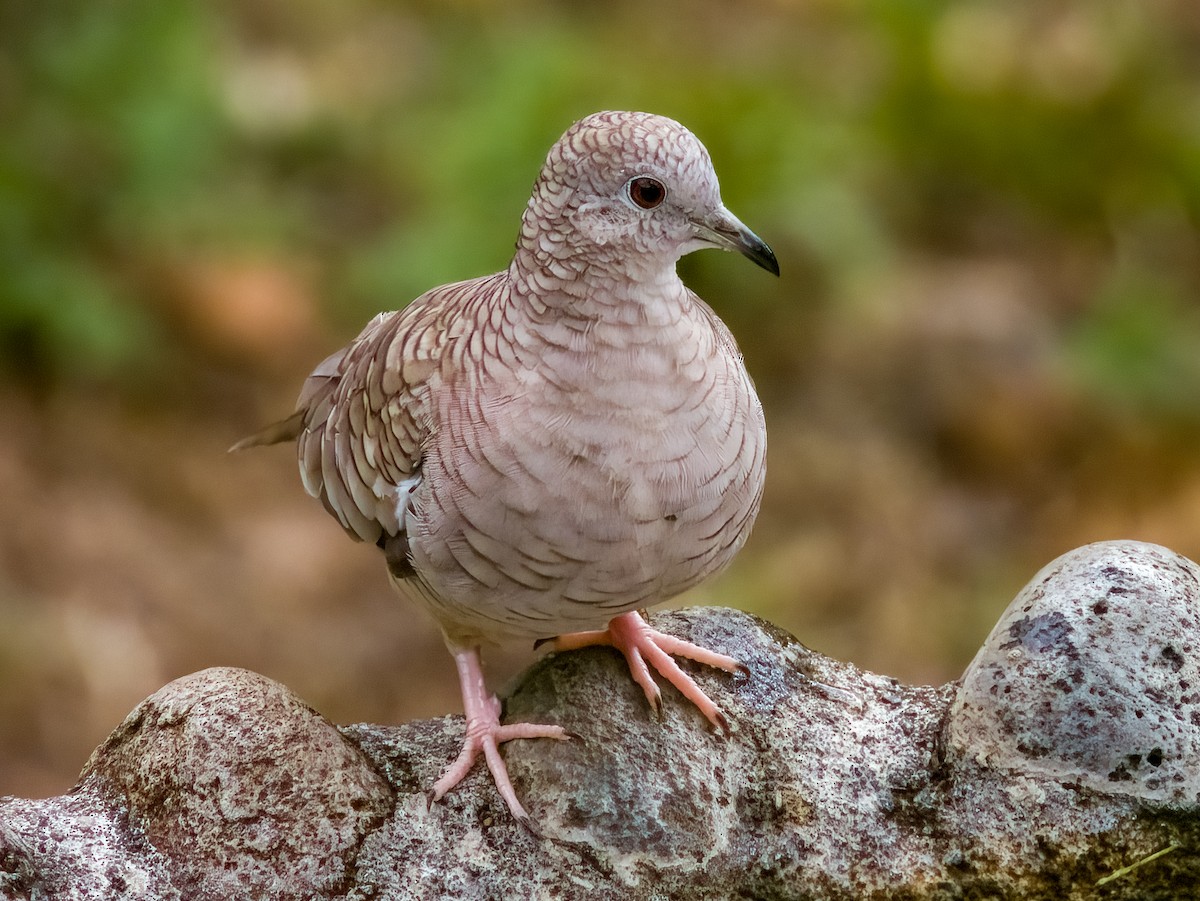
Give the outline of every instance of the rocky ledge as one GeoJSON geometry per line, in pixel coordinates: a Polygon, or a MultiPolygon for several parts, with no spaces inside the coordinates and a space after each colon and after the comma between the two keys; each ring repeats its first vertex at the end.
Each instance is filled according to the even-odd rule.
{"type": "Polygon", "coordinates": [[[730,717],[729,734],[711,732],[698,712],[667,691],[662,718],[655,718],[615,651],[592,649],[547,657],[531,668],[505,703],[508,718],[560,723],[577,736],[570,742],[518,741],[504,749],[512,778],[537,827],[536,835],[511,820],[482,767],[441,803],[428,806],[425,792],[459,748],[463,723],[458,715],[400,726],[334,726],[276,682],[243,670],[211,669],[174,681],[140,704],[92,756],[72,793],[47,800],[0,799],[0,897],[21,899],[644,898],[958,899],[963,898],[1186,898],[1200,879],[1200,567],[1165,548],[1120,540],[1067,553],[1038,573],[1007,610],[960,681],[938,688],[907,686],[816,654],[770,625],[735,610],[697,609],[657,615],[656,626],[742,659],[749,672],[736,676],[692,668],[698,681],[730,717]]]}

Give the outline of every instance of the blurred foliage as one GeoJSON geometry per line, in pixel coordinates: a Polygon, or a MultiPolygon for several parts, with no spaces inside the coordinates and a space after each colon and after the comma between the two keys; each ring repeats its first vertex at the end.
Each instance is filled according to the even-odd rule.
{"type": "Polygon", "coordinates": [[[0,116],[8,125],[0,150],[0,248],[5,276],[0,282],[0,344],[9,363],[34,378],[61,371],[76,374],[109,373],[132,363],[155,328],[127,272],[160,229],[177,229],[180,200],[201,195],[203,176],[217,164],[215,114],[198,55],[197,16],[180,7],[143,3],[118,18],[99,6],[81,3],[56,6],[6,4],[0,24],[2,47],[0,116]]]}
{"type": "MultiPolygon", "coordinates": [[[[732,206],[778,246],[786,267],[810,275],[809,304],[853,304],[899,257],[912,253],[1036,252],[1102,266],[1113,241],[1122,259],[1094,275],[1056,312],[1080,359],[1079,375],[1103,390],[1161,399],[1167,380],[1194,416],[1200,373],[1185,361],[1200,351],[1200,328],[1194,315],[1174,316],[1168,306],[1189,306],[1200,281],[1195,225],[1200,203],[1200,88],[1196,26],[1181,3],[777,2],[732,10],[717,2],[577,5],[549,3],[210,3],[16,3],[7,4],[0,20],[0,117],[8,124],[0,152],[0,343],[12,368],[40,375],[119,374],[171,332],[153,298],[162,265],[192,255],[280,253],[319,261],[320,295],[345,329],[438,283],[495,269],[505,263],[517,213],[546,147],[571,120],[598,107],[640,107],[675,115],[709,142],[732,206]]],[[[772,289],[706,260],[688,261],[692,280],[736,282],[748,312],[728,314],[770,347],[790,314],[763,311],[772,289]]],[[[773,369],[787,376],[791,346],[778,346],[773,369]]]]}

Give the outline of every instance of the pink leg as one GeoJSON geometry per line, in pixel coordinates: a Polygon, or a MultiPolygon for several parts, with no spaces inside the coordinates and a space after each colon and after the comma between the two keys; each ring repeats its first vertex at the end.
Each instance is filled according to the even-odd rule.
{"type": "Polygon", "coordinates": [[[529,817],[517,798],[499,750],[499,744],[513,739],[530,738],[567,739],[568,735],[561,726],[526,723],[503,725],[499,723],[500,701],[486,689],[478,647],[461,647],[450,644],[458,672],[466,717],[466,733],[462,749],[456,760],[433,786],[430,796],[431,803],[443,797],[468,774],[481,750],[497,789],[515,818],[528,825],[529,817]]]}
{"type": "Polygon", "coordinates": [[[607,629],[566,634],[555,639],[553,644],[557,650],[569,650],[595,645],[612,646],[621,651],[626,658],[633,679],[643,690],[649,702],[657,712],[660,708],[660,691],[650,672],[648,663],[673,685],[689,700],[719,729],[728,729],[726,717],[690,677],[675,662],[670,655],[682,656],[732,673],[744,668],[735,659],[652,629],[637,612],[630,612],[611,619],[607,629]]]}

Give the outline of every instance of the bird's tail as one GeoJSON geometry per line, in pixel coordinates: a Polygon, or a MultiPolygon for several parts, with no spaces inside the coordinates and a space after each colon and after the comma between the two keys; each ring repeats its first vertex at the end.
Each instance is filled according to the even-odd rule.
{"type": "Polygon", "coordinates": [[[251,447],[271,445],[296,439],[303,428],[306,409],[300,409],[285,419],[271,424],[237,442],[228,449],[230,453],[240,451],[251,447]]]}

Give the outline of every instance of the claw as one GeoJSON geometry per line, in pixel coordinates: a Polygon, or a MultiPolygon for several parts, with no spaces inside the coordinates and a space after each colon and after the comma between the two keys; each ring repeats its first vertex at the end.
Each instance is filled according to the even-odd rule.
{"type": "Polygon", "coordinates": [[[520,825],[524,827],[534,838],[541,839],[543,836],[540,830],[534,822],[531,817],[527,816],[516,818],[520,825]]]}
{"type": "Polygon", "coordinates": [[[664,714],[661,697],[661,693],[656,691],[653,696],[647,695],[653,713],[657,719],[662,720],[664,716],[664,714]]]}

